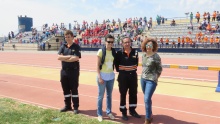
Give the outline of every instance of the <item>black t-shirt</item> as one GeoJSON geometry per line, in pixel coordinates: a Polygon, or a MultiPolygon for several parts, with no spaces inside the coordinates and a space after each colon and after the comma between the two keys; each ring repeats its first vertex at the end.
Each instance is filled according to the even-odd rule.
{"type": "MultiPolygon", "coordinates": [[[[59,55],[62,54],[65,56],[65,55],[69,55],[78,56],[80,59],[81,57],[81,49],[79,45],[74,43],[68,48],[67,45],[67,43],[63,44],[62,45],[60,48],[58,53],[59,55]]],[[[66,62],[62,61],[62,67],[63,69],[68,68],[79,69],[79,61],[71,62],[66,62]]]]}

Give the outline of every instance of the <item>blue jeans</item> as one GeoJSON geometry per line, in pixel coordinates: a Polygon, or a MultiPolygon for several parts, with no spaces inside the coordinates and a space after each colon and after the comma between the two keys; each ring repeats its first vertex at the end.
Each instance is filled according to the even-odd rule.
{"type": "Polygon", "coordinates": [[[103,99],[105,91],[105,88],[107,93],[106,98],[107,96],[106,101],[107,106],[106,110],[106,113],[107,115],[111,113],[112,103],[112,94],[114,83],[114,79],[106,81],[104,79],[104,84],[100,84],[98,81],[98,80],[97,78],[98,88],[98,99],[97,106],[98,104],[97,113],[98,116],[102,116],[102,107],[103,99]]]}
{"type": "Polygon", "coordinates": [[[141,84],[142,90],[144,94],[144,98],[145,106],[146,116],[145,114],[146,119],[150,119],[150,118],[152,114],[152,97],[157,85],[158,84],[153,81],[149,80],[148,80],[141,78],[141,84]]]}

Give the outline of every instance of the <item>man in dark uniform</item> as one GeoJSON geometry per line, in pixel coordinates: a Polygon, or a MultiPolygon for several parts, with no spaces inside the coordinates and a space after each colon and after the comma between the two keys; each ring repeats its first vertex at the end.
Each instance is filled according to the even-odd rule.
{"type": "Polygon", "coordinates": [[[118,73],[119,71],[118,79],[120,95],[120,110],[122,113],[122,119],[124,120],[128,120],[126,104],[126,98],[127,90],[129,93],[129,114],[137,118],[140,118],[140,116],[135,110],[137,106],[137,86],[138,88],[137,79],[137,72],[136,74],[138,63],[138,54],[137,50],[133,49],[131,46],[131,39],[128,37],[124,37],[122,40],[122,44],[123,48],[119,51],[117,52],[115,62],[115,66],[118,73]]]}
{"type": "Polygon", "coordinates": [[[74,111],[73,110],[74,114],[78,114],[79,100],[78,92],[78,88],[79,82],[78,84],[79,76],[79,60],[81,57],[80,49],[79,45],[78,45],[73,42],[74,36],[72,31],[68,30],[66,30],[64,35],[65,37],[66,43],[62,44],[59,50],[58,55],[58,60],[60,60],[62,64],[61,74],[61,78],[60,81],[62,86],[64,97],[65,107],[59,111],[64,112],[71,110],[72,110],[71,103],[71,97],[72,99],[74,111]]]}

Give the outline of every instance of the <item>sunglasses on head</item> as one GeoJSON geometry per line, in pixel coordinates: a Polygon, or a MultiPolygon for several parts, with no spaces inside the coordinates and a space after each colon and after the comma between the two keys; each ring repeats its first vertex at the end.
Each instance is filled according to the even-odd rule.
{"type": "Polygon", "coordinates": [[[152,44],[148,44],[150,45],[146,44],[146,47],[148,47],[152,48],[154,46],[152,44]]]}
{"type": "Polygon", "coordinates": [[[112,43],[112,45],[114,41],[105,41],[108,43],[112,43]]]}

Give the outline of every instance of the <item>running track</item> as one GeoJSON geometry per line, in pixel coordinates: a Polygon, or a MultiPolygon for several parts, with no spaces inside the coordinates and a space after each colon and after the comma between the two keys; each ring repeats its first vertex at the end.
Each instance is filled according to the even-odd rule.
{"type": "MultiPolygon", "coordinates": [[[[220,123],[220,102],[186,98],[174,96],[170,96],[161,94],[155,94],[153,97],[153,101],[154,123],[156,124],[160,123],[169,124],[216,124],[220,123]]],[[[44,79],[13,75],[8,74],[0,73],[0,96],[15,99],[23,102],[37,105],[49,108],[53,108],[58,109],[63,107],[63,98],[62,91],[60,85],[57,81],[44,79]]],[[[60,62],[56,58],[56,54],[52,53],[37,53],[15,52],[0,52],[0,63],[4,63],[18,65],[24,65],[28,67],[33,66],[51,68],[60,68],[60,62]]],[[[95,85],[80,84],[79,90],[80,96],[80,113],[96,117],[96,110],[97,88],[95,85]]],[[[213,71],[195,71],[172,69],[164,69],[162,76],[165,77],[176,77],[188,79],[191,78],[205,80],[209,80],[213,81],[217,80],[217,72],[213,71]]],[[[140,124],[144,122],[144,108],[143,95],[140,91],[138,94],[138,104],[137,111],[142,115],[142,119],[137,119],[129,116],[129,121],[125,122],[120,119],[121,115],[118,109],[119,103],[119,97],[118,89],[115,88],[113,92],[113,113],[116,117],[116,121],[124,123],[136,124],[140,124]]],[[[173,64],[196,65],[202,65],[206,66],[210,65],[210,60],[204,59],[191,59],[189,62],[188,59],[162,58],[162,62],[165,64],[173,64]]],[[[80,59],[81,65],[82,73],[89,70],[94,72],[95,68],[96,59],[95,55],[85,54],[81,60],[80,59]]],[[[212,61],[212,66],[219,66],[220,60],[212,61]]],[[[138,73],[140,74],[141,67],[138,67],[138,73]]],[[[105,107],[105,99],[104,102],[103,111],[105,107]]],[[[87,78],[96,78],[94,77],[89,77],[89,74],[87,78]]],[[[117,82],[114,83],[117,85],[117,82]]]]}

